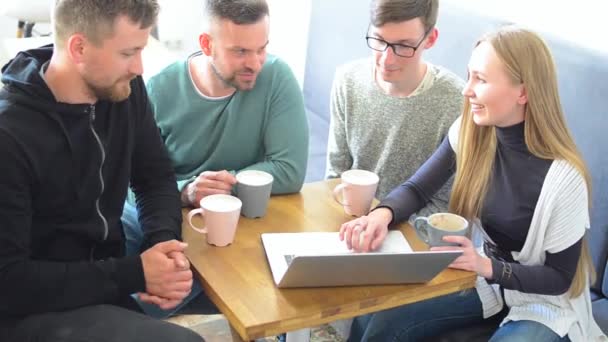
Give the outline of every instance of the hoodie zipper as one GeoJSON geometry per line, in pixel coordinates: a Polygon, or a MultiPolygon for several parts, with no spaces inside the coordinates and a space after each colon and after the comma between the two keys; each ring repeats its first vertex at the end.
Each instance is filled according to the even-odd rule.
{"type": "Polygon", "coordinates": [[[90,129],[96,140],[101,153],[101,163],[99,169],[99,176],[101,188],[101,191],[95,202],[96,210],[100,218],[102,219],[104,227],[103,241],[107,240],[108,232],[109,232],[107,220],[102,213],[100,207],[100,198],[103,193],[105,188],[105,184],[103,178],[102,171],[105,160],[105,152],[103,146],[99,137],[97,133],[94,128],[94,122],[96,114],[96,109],[95,105],[90,105],[90,129]]]}

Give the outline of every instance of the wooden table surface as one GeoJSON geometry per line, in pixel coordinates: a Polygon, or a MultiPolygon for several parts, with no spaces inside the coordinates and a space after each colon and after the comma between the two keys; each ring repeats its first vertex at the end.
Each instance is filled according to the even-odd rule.
{"type": "MultiPolygon", "coordinates": [[[[275,286],[262,244],[260,234],[268,232],[297,232],[338,231],[341,224],[351,219],[332,198],[331,191],[338,181],[331,180],[305,184],[301,192],[296,194],[271,197],[266,217],[251,220],[241,216],[234,243],[226,247],[215,247],[206,243],[205,236],[192,230],[185,219],[182,228],[184,241],[190,243],[186,253],[199,274],[205,292],[227,318],[233,328],[244,341],[300,329],[398,306],[474,287],[475,277],[474,273],[449,269],[445,270],[431,281],[425,284],[378,286],[365,286],[289,289],[279,289],[275,286]]],[[[409,225],[403,223],[400,228],[414,250],[426,250],[426,245],[417,238],[415,233],[409,225]]],[[[184,208],[184,219],[187,212],[184,208]]]]}

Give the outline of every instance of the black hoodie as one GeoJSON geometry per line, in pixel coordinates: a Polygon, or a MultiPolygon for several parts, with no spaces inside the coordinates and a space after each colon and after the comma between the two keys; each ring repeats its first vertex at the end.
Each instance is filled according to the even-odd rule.
{"type": "Polygon", "coordinates": [[[145,290],[145,281],[140,256],[124,257],[124,236],[120,218],[129,183],[135,192],[143,230],[145,234],[144,249],[162,241],[181,238],[181,215],[179,197],[171,164],[154,121],[141,76],[131,81],[131,96],[122,102],[99,101],[95,104],[69,104],[57,102],[41,75],[41,68],[52,56],[52,45],[20,53],[2,69],[4,88],[0,91],[0,322],[9,322],[32,314],[70,309],[89,305],[120,303],[131,293],[145,290]]]}

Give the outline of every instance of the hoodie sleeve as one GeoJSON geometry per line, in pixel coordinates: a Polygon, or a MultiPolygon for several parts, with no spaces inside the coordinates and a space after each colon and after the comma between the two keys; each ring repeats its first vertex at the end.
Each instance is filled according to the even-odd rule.
{"type": "Polygon", "coordinates": [[[144,240],[142,244],[142,252],[157,243],[173,239],[181,240],[181,225],[182,221],[180,196],[176,184],[176,180],[171,162],[157,126],[154,119],[143,81],[139,78],[133,91],[139,92],[137,97],[141,102],[141,112],[136,114],[137,117],[135,143],[132,159],[131,187],[135,195],[140,224],[144,233],[144,240]]]}
{"type": "Polygon", "coordinates": [[[139,256],[91,262],[68,262],[37,260],[32,256],[31,244],[32,232],[32,194],[35,190],[37,177],[32,170],[24,151],[10,133],[0,128],[0,259],[0,317],[17,316],[69,309],[88,305],[106,303],[115,303],[132,293],[145,290],[143,277],[133,270],[142,269],[141,260],[139,256]]]}

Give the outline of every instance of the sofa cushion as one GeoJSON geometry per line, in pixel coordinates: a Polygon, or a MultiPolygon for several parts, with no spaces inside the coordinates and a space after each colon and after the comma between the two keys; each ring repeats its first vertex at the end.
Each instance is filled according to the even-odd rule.
{"type": "Polygon", "coordinates": [[[608,299],[600,299],[602,300],[592,302],[592,309],[594,317],[597,323],[605,334],[608,334],[608,299]]]}
{"type": "Polygon", "coordinates": [[[326,154],[328,134],[329,119],[326,115],[317,113],[307,108],[307,115],[310,127],[316,127],[310,130],[310,141],[315,143],[310,143],[309,150],[308,162],[305,182],[311,182],[320,180],[324,178],[326,159],[326,154]]]}
{"type": "Polygon", "coordinates": [[[593,259],[598,275],[598,282],[592,287],[598,291],[603,291],[604,295],[608,295],[605,270],[608,252],[608,172],[606,168],[608,164],[608,154],[598,146],[608,146],[608,83],[604,81],[608,78],[608,55],[597,52],[559,40],[549,37],[548,41],[556,60],[561,99],[568,125],[591,173],[592,179],[592,205],[590,213],[591,227],[588,236],[593,259]]]}
{"type": "MultiPolygon", "coordinates": [[[[608,297],[608,262],[604,271],[603,278],[598,278],[598,280],[596,281],[601,282],[601,284],[602,294],[606,297],[608,297]]],[[[608,228],[604,228],[604,229],[608,229],[608,228]]]]}
{"type": "Polygon", "coordinates": [[[337,67],[352,60],[372,55],[364,40],[369,20],[369,3],[365,1],[340,1],[312,0],[308,42],[303,90],[305,103],[309,116],[309,121],[311,134],[309,163],[306,178],[307,183],[324,178],[327,140],[330,116],[329,102],[331,89],[335,72],[337,67]]]}

